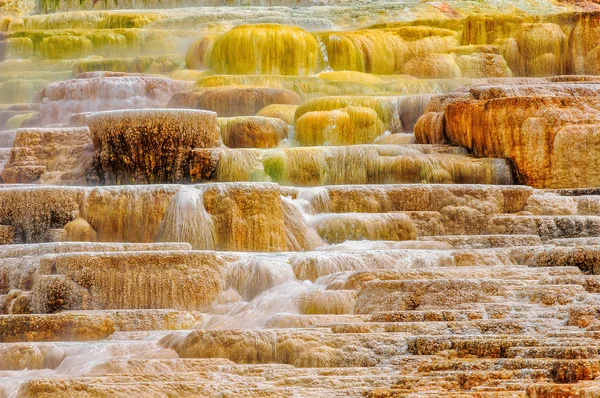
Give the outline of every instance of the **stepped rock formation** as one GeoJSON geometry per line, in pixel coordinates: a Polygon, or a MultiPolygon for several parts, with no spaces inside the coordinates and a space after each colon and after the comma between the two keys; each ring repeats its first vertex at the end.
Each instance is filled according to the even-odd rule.
{"type": "Polygon", "coordinates": [[[163,106],[175,92],[179,91],[185,87],[184,83],[168,79],[143,76],[121,76],[117,74],[96,77],[92,75],[84,75],[80,78],[52,84],[47,86],[44,91],[45,95],[40,106],[40,113],[43,123],[58,123],[68,121],[72,114],[94,111],[104,111],[128,108],[147,108],[163,106]]]}
{"type": "Polygon", "coordinates": [[[596,1],[548,0],[414,2],[403,0],[143,0],[0,0],[0,397],[321,397],[590,398],[600,394],[600,140],[600,6],[596,1]]]}
{"type": "Polygon", "coordinates": [[[86,118],[95,148],[98,153],[96,160],[100,167],[102,180],[107,183],[115,182],[121,184],[140,182],[148,183],[182,181],[188,173],[191,149],[217,146],[218,140],[216,114],[212,112],[181,110],[144,109],[134,111],[126,110],[95,113],[86,118]]]}
{"type": "Polygon", "coordinates": [[[468,93],[438,98],[428,106],[428,111],[417,124],[416,134],[421,142],[450,142],[466,147],[479,156],[506,157],[514,161],[524,182],[535,187],[592,187],[597,185],[595,152],[596,142],[594,126],[597,86],[593,81],[584,80],[579,82],[550,83],[546,82],[532,82],[526,85],[485,85],[470,89],[468,93]],[[573,167],[581,172],[576,174],[572,173],[573,167]]]}

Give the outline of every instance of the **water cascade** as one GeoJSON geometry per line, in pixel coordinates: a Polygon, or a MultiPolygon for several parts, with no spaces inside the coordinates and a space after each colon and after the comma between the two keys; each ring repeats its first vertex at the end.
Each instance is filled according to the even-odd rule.
{"type": "Polygon", "coordinates": [[[0,0],[0,397],[434,397],[522,398],[597,397],[600,393],[600,133],[600,7],[595,1],[549,0],[415,2],[406,0],[143,0],[0,0]]]}

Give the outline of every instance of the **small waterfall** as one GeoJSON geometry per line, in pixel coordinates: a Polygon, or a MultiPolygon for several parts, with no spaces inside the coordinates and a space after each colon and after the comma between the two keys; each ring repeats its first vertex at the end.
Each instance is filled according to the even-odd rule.
{"type": "Polygon", "coordinates": [[[290,265],[287,262],[271,258],[263,257],[250,257],[238,261],[232,264],[227,271],[226,276],[226,288],[232,288],[236,290],[244,300],[251,300],[266,291],[274,287],[290,281],[295,281],[295,276],[290,265]]]}
{"type": "Polygon", "coordinates": [[[319,36],[315,36],[320,50],[323,61],[323,69],[325,72],[332,71],[334,70],[331,67],[329,62],[327,50],[325,45],[321,38],[319,36]]]}
{"type": "Polygon", "coordinates": [[[262,328],[273,316],[284,313],[298,314],[300,312],[299,303],[301,295],[309,290],[314,285],[307,281],[302,282],[294,281],[290,281],[277,286],[262,293],[249,302],[239,301],[230,305],[230,309],[226,315],[215,315],[209,318],[204,327],[208,329],[228,329],[247,328],[251,329],[262,328]]]}
{"type": "Polygon", "coordinates": [[[192,187],[184,187],[171,199],[164,218],[161,223],[157,237],[157,241],[162,242],[189,242],[195,250],[215,250],[217,243],[217,236],[215,227],[211,215],[205,210],[203,199],[203,191],[192,187]]]}

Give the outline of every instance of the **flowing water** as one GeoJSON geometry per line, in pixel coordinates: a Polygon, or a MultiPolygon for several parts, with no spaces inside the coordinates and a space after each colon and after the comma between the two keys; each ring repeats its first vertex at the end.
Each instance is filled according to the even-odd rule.
{"type": "Polygon", "coordinates": [[[362,397],[600,397],[600,171],[600,77],[600,7],[592,1],[448,1],[444,2],[336,0],[142,1],[6,0],[0,3],[0,397],[362,397]]]}

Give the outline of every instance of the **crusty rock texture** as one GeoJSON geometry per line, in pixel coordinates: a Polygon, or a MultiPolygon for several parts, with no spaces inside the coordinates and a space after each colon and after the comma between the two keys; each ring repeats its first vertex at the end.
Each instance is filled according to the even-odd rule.
{"type": "Polygon", "coordinates": [[[220,133],[223,144],[231,148],[272,148],[278,146],[280,142],[288,137],[288,125],[282,119],[258,116],[249,116],[247,117],[223,118],[219,118],[220,133]]]}
{"type": "Polygon", "coordinates": [[[600,148],[600,142],[597,136],[598,101],[600,90],[600,84],[593,82],[565,82],[561,83],[533,82],[523,85],[506,84],[477,86],[464,93],[453,94],[437,99],[428,106],[427,112],[417,123],[416,134],[418,141],[425,143],[437,143],[448,142],[465,147],[480,157],[500,157],[512,159],[516,166],[520,177],[527,185],[542,188],[596,187],[600,182],[599,166],[600,160],[596,155],[600,148]]]}
{"type": "Polygon", "coordinates": [[[64,128],[46,129],[40,128],[18,129],[8,161],[2,171],[2,178],[5,183],[31,183],[67,185],[85,184],[89,173],[91,172],[94,150],[89,130],[86,126],[77,128],[64,128]]]}
{"type": "Polygon", "coordinates": [[[219,145],[218,130],[216,114],[212,112],[191,110],[146,109],[131,111],[115,111],[98,113],[88,116],[87,121],[97,153],[97,162],[101,179],[105,183],[126,184],[140,182],[149,183],[185,181],[189,179],[189,172],[191,152],[194,148],[208,148],[219,145]]]}
{"type": "Polygon", "coordinates": [[[40,263],[39,276],[33,286],[33,305],[37,313],[52,313],[63,310],[132,309],[170,308],[175,309],[200,310],[206,307],[216,296],[220,288],[220,275],[213,255],[203,253],[169,252],[128,252],[126,253],[105,253],[94,256],[75,254],[62,254],[50,259],[42,259],[40,263]],[[136,289],[126,288],[131,280],[137,280],[136,289]],[[116,290],[124,293],[116,295],[112,293],[116,290]]]}

